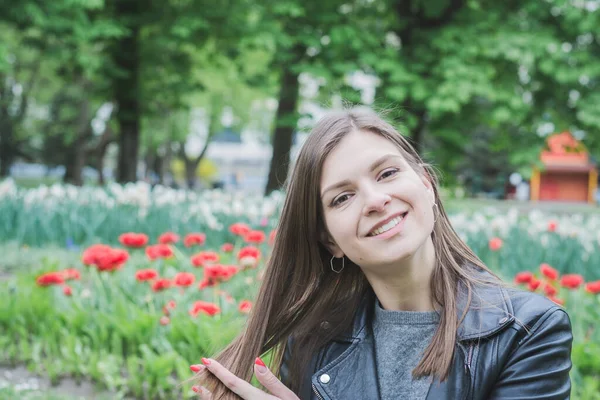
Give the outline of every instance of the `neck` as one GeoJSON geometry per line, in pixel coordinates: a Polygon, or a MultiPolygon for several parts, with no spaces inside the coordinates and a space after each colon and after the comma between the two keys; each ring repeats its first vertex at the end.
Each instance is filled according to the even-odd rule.
{"type": "Polygon", "coordinates": [[[435,265],[435,250],[430,236],[423,245],[410,259],[404,260],[401,264],[375,270],[364,271],[366,276],[383,308],[387,310],[418,311],[435,311],[430,285],[431,276],[435,265]]]}

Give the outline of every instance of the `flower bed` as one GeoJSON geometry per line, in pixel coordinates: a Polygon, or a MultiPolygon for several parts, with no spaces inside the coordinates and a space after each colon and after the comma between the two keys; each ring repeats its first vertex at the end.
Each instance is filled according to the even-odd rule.
{"type": "MultiPolygon", "coordinates": [[[[279,202],[278,197],[251,199],[211,191],[191,200],[171,203],[160,200],[159,192],[148,191],[146,200],[127,205],[125,201],[111,207],[96,199],[104,189],[83,189],[71,195],[32,194],[28,192],[0,192],[0,209],[13,211],[13,221],[0,212],[0,231],[9,237],[17,232],[22,243],[62,243],[75,232],[83,232],[80,243],[87,243],[81,250],[70,244],[65,254],[46,253],[32,268],[11,268],[15,272],[0,283],[0,319],[2,362],[27,365],[30,370],[58,381],[61,377],[90,378],[115,393],[143,398],[176,398],[193,396],[189,385],[179,385],[191,375],[189,366],[224,346],[241,330],[249,313],[274,234],[279,202]]],[[[450,217],[457,232],[494,271],[523,288],[547,296],[567,309],[573,325],[573,399],[597,399],[600,391],[600,333],[597,328],[600,317],[600,216],[565,215],[552,216],[537,212],[521,215],[515,211],[504,213],[489,209],[483,211],[455,213],[450,217]]],[[[28,257],[27,249],[14,249],[28,257]]]]}
{"type": "Polygon", "coordinates": [[[282,203],[282,193],[276,192],[267,197],[211,190],[200,192],[173,189],[161,186],[151,187],[148,183],[140,182],[125,185],[109,184],[105,188],[84,186],[80,187],[58,184],[30,189],[18,188],[11,179],[0,182],[0,243],[10,241],[31,246],[43,246],[51,244],[62,246],[75,246],[102,243],[115,245],[120,234],[124,232],[143,232],[153,238],[166,231],[183,232],[203,232],[207,234],[206,240],[208,245],[214,246],[227,241],[226,227],[235,222],[242,221],[268,231],[274,226],[282,203]]]}

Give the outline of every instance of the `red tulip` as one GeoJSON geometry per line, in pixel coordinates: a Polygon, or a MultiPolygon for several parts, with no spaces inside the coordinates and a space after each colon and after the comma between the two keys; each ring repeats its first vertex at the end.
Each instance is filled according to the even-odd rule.
{"type": "Polygon", "coordinates": [[[238,252],[238,260],[240,260],[243,258],[247,257],[251,257],[256,259],[260,259],[261,253],[259,249],[253,246],[247,246],[243,248],[238,252]]]}
{"type": "Polygon", "coordinates": [[[179,236],[176,234],[172,232],[165,232],[159,236],[158,241],[159,244],[173,244],[179,241],[179,236]]]}
{"type": "Polygon", "coordinates": [[[585,282],[582,276],[578,274],[566,274],[561,277],[560,282],[561,286],[571,289],[576,289],[585,282]]]}
{"type": "Polygon", "coordinates": [[[148,242],[148,236],[142,233],[127,232],[119,236],[119,242],[123,245],[127,247],[138,248],[145,246],[148,242]]]}
{"type": "Polygon", "coordinates": [[[96,265],[98,255],[110,251],[111,247],[107,245],[101,244],[96,244],[89,247],[83,252],[82,257],[82,261],[84,265],[96,265]]]}
{"type": "Polygon", "coordinates": [[[220,308],[216,304],[202,301],[196,301],[193,305],[191,310],[189,312],[191,316],[196,317],[199,313],[203,313],[208,315],[213,316],[220,312],[220,308]]]}
{"type": "Polygon", "coordinates": [[[171,285],[171,281],[168,279],[164,278],[160,278],[155,280],[152,282],[152,290],[156,292],[161,291],[167,289],[172,286],[171,285]]]}
{"type": "Polygon", "coordinates": [[[253,230],[248,232],[244,235],[244,239],[247,243],[260,244],[264,242],[266,238],[265,232],[257,230],[253,230]]]}
{"type": "Polygon", "coordinates": [[[530,291],[534,291],[537,290],[541,283],[542,282],[534,277],[533,277],[530,282],[529,281],[528,287],[530,291]]]}
{"type": "Polygon", "coordinates": [[[491,239],[490,238],[489,245],[490,250],[495,251],[497,251],[502,248],[503,244],[503,243],[502,239],[495,237],[491,239]]]}
{"type": "Polygon", "coordinates": [[[190,233],[185,236],[184,241],[184,246],[186,247],[190,247],[194,245],[202,245],[205,243],[206,239],[206,235],[203,233],[190,233]]]}
{"type": "Polygon", "coordinates": [[[162,316],[159,321],[161,325],[163,325],[164,326],[169,324],[170,322],[170,321],[169,317],[165,316],[162,316]]]}
{"type": "Polygon", "coordinates": [[[540,272],[546,277],[551,280],[555,280],[558,278],[559,274],[557,270],[553,268],[548,264],[544,263],[543,262],[540,266],[540,272]]]}
{"type": "Polygon", "coordinates": [[[234,245],[231,243],[224,243],[221,247],[221,251],[222,251],[226,253],[232,252],[234,248],[234,245]]]}
{"type": "Polygon", "coordinates": [[[247,225],[243,223],[234,223],[229,227],[229,231],[235,235],[239,236],[243,236],[250,231],[250,227],[247,225]]]}
{"type": "Polygon", "coordinates": [[[555,296],[556,295],[558,291],[557,290],[554,286],[551,285],[546,283],[545,285],[544,283],[543,289],[547,297],[555,296]]]}
{"type": "Polygon", "coordinates": [[[174,279],[173,281],[176,286],[184,287],[188,287],[190,286],[194,283],[195,279],[195,275],[191,273],[185,272],[181,272],[176,274],[174,279]]]}
{"type": "Polygon", "coordinates": [[[72,294],[72,290],[70,286],[66,285],[64,285],[62,289],[65,296],[71,296],[72,294]]]}
{"type": "Polygon", "coordinates": [[[548,231],[551,232],[555,232],[557,228],[557,222],[553,220],[550,220],[548,224],[548,231]]]}
{"type": "Polygon", "coordinates": [[[253,246],[247,246],[243,248],[238,252],[238,259],[242,268],[246,269],[249,268],[255,268],[257,265],[261,254],[259,249],[253,246]]]}
{"type": "Polygon", "coordinates": [[[600,280],[597,281],[591,282],[590,282],[585,285],[585,289],[588,293],[595,294],[599,294],[600,292],[600,280]]]}
{"type": "Polygon", "coordinates": [[[63,276],[64,280],[79,280],[80,278],[80,274],[79,270],[72,268],[70,269],[66,269],[60,272],[64,275],[63,276]]]}
{"type": "Polygon", "coordinates": [[[222,281],[226,281],[235,275],[238,271],[237,266],[229,265],[214,264],[205,266],[204,271],[204,277],[215,282],[222,281]]]}
{"type": "Polygon", "coordinates": [[[252,303],[250,301],[246,300],[243,300],[239,303],[238,310],[241,312],[246,314],[250,312],[252,307],[252,303]]]}
{"type": "Polygon", "coordinates": [[[120,269],[129,258],[129,254],[126,250],[113,248],[112,247],[100,244],[90,246],[84,251],[82,256],[82,260],[85,265],[95,265],[99,271],[114,271],[120,269]]]}
{"type": "Polygon", "coordinates": [[[98,271],[115,271],[121,268],[128,259],[129,255],[127,251],[122,249],[111,249],[98,257],[97,262],[97,267],[98,271]]]}
{"type": "Polygon", "coordinates": [[[65,281],[63,274],[60,272],[50,272],[44,274],[40,276],[36,279],[36,283],[40,286],[44,286],[59,285],[64,283],[65,281]]]}
{"type": "Polygon", "coordinates": [[[515,280],[514,278],[515,283],[520,284],[529,283],[534,277],[534,276],[531,272],[527,271],[523,272],[520,272],[515,275],[515,280]]]}
{"type": "Polygon", "coordinates": [[[196,254],[191,257],[191,261],[193,265],[197,267],[201,267],[208,263],[215,263],[219,261],[219,254],[215,252],[211,251],[204,251],[196,254]]]}
{"type": "Polygon", "coordinates": [[[173,251],[169,245],[163,244],[158,244],[156,245],[148,246],[145,251],[147,256],[150,261],[154,260],[158,258],[169,258],[174,255],[173,251]]]}
{"type": "Polygon", "coordinates": [[[135,276],[137,280],[141,282],[143,281],[147,281],[152,280],[158,277],[158,273],[156,270],[152,269],[143,269],[136,271],[135,276]]]}

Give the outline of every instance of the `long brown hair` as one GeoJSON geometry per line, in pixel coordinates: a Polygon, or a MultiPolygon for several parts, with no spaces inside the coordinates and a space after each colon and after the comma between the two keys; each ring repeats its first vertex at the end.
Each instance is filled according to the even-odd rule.
{"type": "MultiPolygon", "coordinates": [[[[243,332],[215,358],[237,376],[248,381],[252,378],[254,358],[272,351],[272,370],[278,372],[288,338],[293,336],[295,345],[288,363],[290,370],[287,385],[298,394],[310,358],[326,343],[350,328],[355,312],[364,296],[372,290],[359,266],[347,261],[345,269],[339,275],[332,272],[330,265],[331,255],[319,239],[324,237],[326,230],[320,198],[320,180],[323,163],[329,154],[346,135],[354,131],[368,131],[381,135],[395,144],[405,159],[418,174],[430,180],[438,206],[434,208],[435,222],[432,234],[436,260],[430,283],[435,303],[441,305],[439,326],[430,344],[413,372],[413,377],[433,376],[443,381],[448,377],[454,352],[458,326],[464,316],[457,313],[457,290],[460,283],[468,289],[467,306],[470,302],[471,285],[479,281],[475,272],[476,267],[489,272],[483,263],[459,237],[453,229],[439,197],[437,176],[434,169],[423,161],[408,141],[392,126],[371,110],[365,108],[331,112],[318,122],[302,147],[287,185],[287,192],[272,253],[266,267],[262,284],[247,324],[243,332]]],[[[213,399],[238,398],[209,373],[200,377],[213,393],[213,399]]]]}

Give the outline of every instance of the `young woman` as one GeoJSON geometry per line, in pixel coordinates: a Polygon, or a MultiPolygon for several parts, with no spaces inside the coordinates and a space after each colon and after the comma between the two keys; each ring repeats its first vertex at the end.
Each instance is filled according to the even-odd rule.
{"type": "Polygon", "coordinates": [[[565,310],[540,295],[510,289],[493,274],[453,230],[439,198],[434,169],[424,163],[405,138],[372,111],[357,109],[331,113],[319,121],[303,146],[290,179],[273,251],[252,313],[245,331],[214,359],[202,359],[203,365],[192,366],[203,386],[193,387],[203,399],[403,399],[569,399],[572,337],[570,322],[565,310]],[[258,357],[271,351],[272,373],[258,357]],[[266,391],[249,384],[253,374],[266,391]]]}

